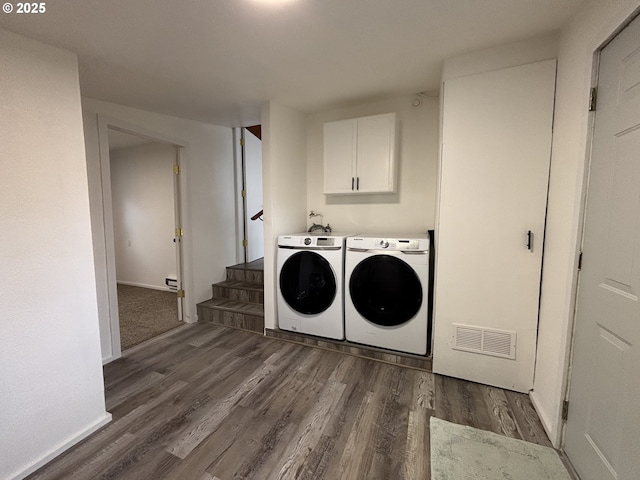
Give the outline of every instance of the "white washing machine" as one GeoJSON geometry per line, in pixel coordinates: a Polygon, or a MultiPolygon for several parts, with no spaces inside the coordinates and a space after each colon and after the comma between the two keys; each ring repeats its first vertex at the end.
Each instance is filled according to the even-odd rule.
{"type": "Polygon", "coordinates": [[[335,339],[344,339],[344,248],[346,235],[305,233],[278,236],[277,269],[278,280],[277,297],[278,323],[280,329],[335,339]]]}
{"type": "Polygon", "coordinates": [[[408,236],[355,236],[347,238],[345,258],[345,319],[346,339],[349,341],[403,352],[426,355],[428,342],[429,305],[429,236],[420,234],[408,236]]]}

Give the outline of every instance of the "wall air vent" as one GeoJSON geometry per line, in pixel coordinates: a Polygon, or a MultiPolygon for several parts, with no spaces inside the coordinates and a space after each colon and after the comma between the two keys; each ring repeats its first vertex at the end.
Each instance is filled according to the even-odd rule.
{"type": "Polygon", "coordinates": [[[498,330],[484,327],[472,326],[453,323],[453,349],[510,359],[516,359],[516,332],[503,330],[498,330]]]}

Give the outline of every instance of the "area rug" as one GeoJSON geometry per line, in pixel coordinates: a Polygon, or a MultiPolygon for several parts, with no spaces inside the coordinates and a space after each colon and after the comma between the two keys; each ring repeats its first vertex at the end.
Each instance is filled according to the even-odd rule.
{"type": "Polygon", "coordinates": [[[572,480],[555,449],[466,426],[456,424],[432,417],[430,423],[431,461],[431,480],[572,480]]]}
{"type": "Polygon", "coordinates": [[[177,300],[176,292],[158,290],[121,284],[117,284],[121,347],[123,351],[179,326],[184,323],[178,320],[177,300]]]}

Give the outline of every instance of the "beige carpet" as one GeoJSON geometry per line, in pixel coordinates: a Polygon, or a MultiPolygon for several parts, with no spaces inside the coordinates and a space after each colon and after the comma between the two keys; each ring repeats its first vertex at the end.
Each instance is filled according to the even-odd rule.
{"type": "Polygon", "coordinates": [[[175,292],[157,290],[120,284],[117,285],[118,296],[121,348],[125,350],[179,326],[184,323],[177,320],[177,300],[175,292]]]}

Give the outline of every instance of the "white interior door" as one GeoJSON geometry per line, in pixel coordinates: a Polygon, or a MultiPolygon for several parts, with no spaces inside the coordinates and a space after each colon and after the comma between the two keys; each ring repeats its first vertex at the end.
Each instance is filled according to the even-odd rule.
{"type": "Polygon", "coordinates": [[[449,80],[444,83],[442,156],[440,168],[439,207],[437,220],[433,371],[438,373],[523,392],[532,389],[536,343],[539,294],[555,88],[555,59],[449,80]]]}
{"type": "Polygon", "coordinates": [[[583,480],[634,480],[640,478],[640,353],[640,305],[638,299],[640,292],[640,18],[636,20],[601,51],[598,93],[585,219],[582,268],[580,277],[570,389],[569,408],[564,449],[583,480]]]}
{"type": "Polygon", "coordinates": [[[256,260],[264,256],[264,242],[263,223],[262,219],[251,220],[252,217],[263,209],[262,158],[262,141],[247,129],[243,128],[244,147],[245,209],[245,227],[247,244],[246,249],[246,261],[249,262],[256,260]]]}

